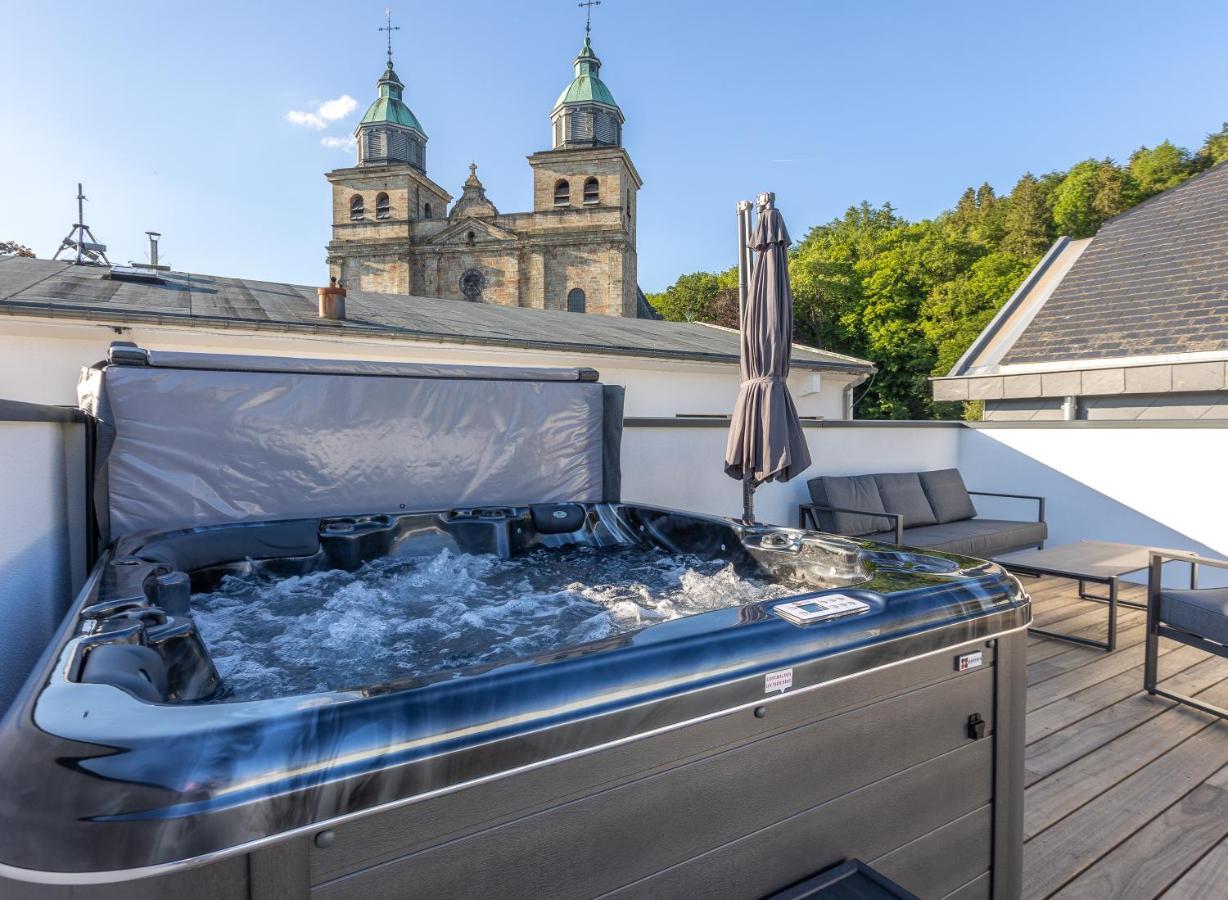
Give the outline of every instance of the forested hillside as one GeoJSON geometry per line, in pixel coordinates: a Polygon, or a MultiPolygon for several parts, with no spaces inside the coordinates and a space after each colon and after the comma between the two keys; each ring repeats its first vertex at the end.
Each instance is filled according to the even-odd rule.
{"type": "MultiPolygon", "coordinates": [[[[1124,165],[1110,159],[1081,161],[1066,171],[1022,176],[1007,195],[999,195],[988,183],[966,189],[953,208],[932,219],[909,222],[890,206],[852,205],[841,218],[812,228],[789,252],[798,341],[872,360],[880,371],[856,404],[858,418],[957,418],[965,412],[959,404],[934,403],[930,398],[927,377],[946,373],[1058,236],[1081,238],[1093,235],[1104,221],[1218,163],[1228,161],[1227,123],[1194,152],[1166,142],[1135,151],[1124,165]]],[[[663,293],[649,295],[650,302],[668,319],[706,321],[737,327],[736,267],[720,273],[699,272],[683,275],[663,293]]]]}

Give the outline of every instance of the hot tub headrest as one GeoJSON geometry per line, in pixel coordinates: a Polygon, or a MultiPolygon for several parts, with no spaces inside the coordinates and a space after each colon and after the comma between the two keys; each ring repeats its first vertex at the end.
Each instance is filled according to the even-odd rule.
{"type": "Polygon", "coordinates": [[[619,456],[622,422],[622,387],[598,384],[593,369],[514,368],[151,352],[128,343],[116,346],[108,361],[84,370],[79,386],[80,406],[97,420],[95,504],[104,542],[135,533],[247,521],[325,517],[363,513],[438,510],[485,505],[525,506],[532,503],[617,501],[620,487],[619,456]]]}

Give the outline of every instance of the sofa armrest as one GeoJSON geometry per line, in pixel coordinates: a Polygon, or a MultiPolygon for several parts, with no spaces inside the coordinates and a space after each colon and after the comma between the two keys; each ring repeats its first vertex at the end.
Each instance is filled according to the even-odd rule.
{"type": "Polygon", "coordinates": [[[1159,596],[1162,589],[1162,576],[1163,564],[1170,561],[1183,562],[1190,565],[1190,590],[1197,589],[1197,572],[1199,566],[1204,565],[1219,568],[1228,569],[1228,560],[1224,560],[1206,557],[1187,551],[1154,549],[1150,550],[1150,562],[1148,568],[1148,594],[1149,606],[1154,604],[1158,613],[1159,596]]]}
{"type": "Polygon", "coordinates": [[[885,513],[851,508],[837,507],[811,503],[799,504],[798,527],[802,529],[806,529],[808,521],[813,524],[814,530],[821,530],[815,511],[821,511],[853,513],[890,520],[895,534],[897,544],[903,544],[903,515],[895,513],[885,513]]]}
{"type": "Polygon", "coordinates": [[[967,490],[968,494],[973,495],[987,496],[1034,501],[1038,503],[1037,518],[1036,522],[1045,523],[1045,498],[1042,496],[995,492],[972,490],[967,490]]]}

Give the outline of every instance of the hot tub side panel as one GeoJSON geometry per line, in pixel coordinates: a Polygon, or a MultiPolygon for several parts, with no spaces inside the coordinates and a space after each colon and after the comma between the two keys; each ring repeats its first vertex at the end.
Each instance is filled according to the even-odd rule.
{"type": "Polygon", "coordinates": [[[280,898],[557,897],[763,896],[849,858],[861,858],[921,897],[940,897],[962,888],[960,897],[1018,896],[1022,773],[1004,771],[1023,758],[1022,670],[1024,631],[991,641],[973,641],[800,691],[764,697],[764,702],[621,743],[322,828],[247,853],[136,881],[73,888],[0,881],[0,895],[13,898],[175,900],[223,897],[280,898]],[[981,665],[959,672],[959,657],[980,652],[981,665]],[[974,714],[986,723],[982,737],[968,727],[974,714]]]}
{"type": "MultiPolygon", "coordinates": [[[[593,754],[338,826],[325,849],[308,842],[310,896],[333,900],[457,896],[573,897],[763,896],[849,858],[862,858],[921,897],[940,897],[969,884],[969,896],[988,896],[995,866],[1017,866],[1017,854],[998,851],[997,802],[1016,805],[1014,794],[996,798],[999,756],[1024,740],[1021,721],[998,719],[1007,686],[997,674],[998,647],[978,641],[667,732],[593,754]],[[981,652],[982,666],[956,672],[959,656],[981,652]],[[978,714],[985,723],[984,736],[973,737],[968,720],[978,714]]],[[[1017,874],[1006,872],[1000,883],[1017,882],[1017,874]]],[[[1009,809],[1000,818],[1015,819],[1018,809],[1009,809]]]]}

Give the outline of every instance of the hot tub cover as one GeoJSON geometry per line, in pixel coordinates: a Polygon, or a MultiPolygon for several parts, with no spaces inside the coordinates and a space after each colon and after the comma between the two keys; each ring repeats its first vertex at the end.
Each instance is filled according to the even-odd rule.
{"type": "Polygon", "coordinates": [[[80,405],[99,421],[96,505],[104,541],[139,531],[302,516],[343,515],[365,510],[443,509],[482,505],[521,505],[531,502],[615,500],[622,390],[597,384],[594,370],[414,364],[152,352],[128,344],[114,345],[108,362],[84,370],[79,386],[80,405]]]}

